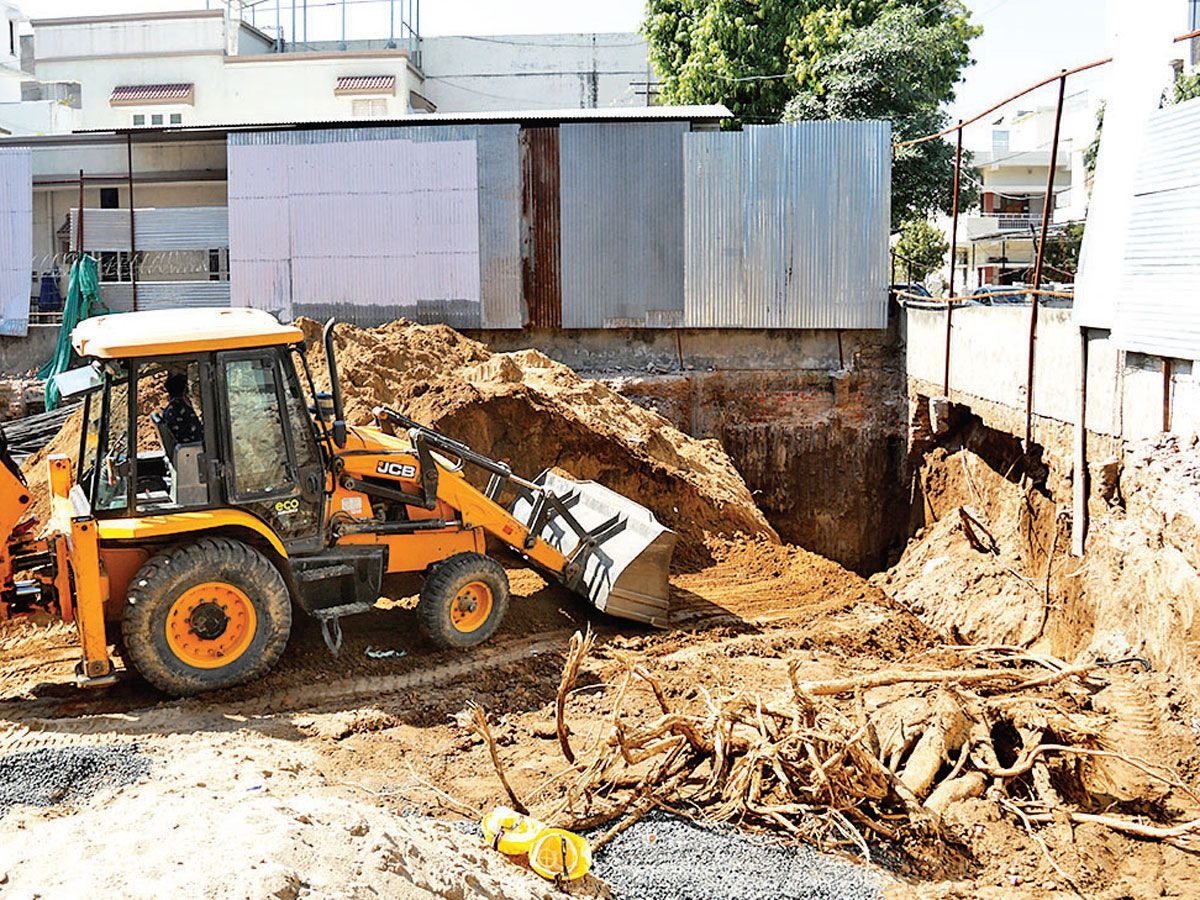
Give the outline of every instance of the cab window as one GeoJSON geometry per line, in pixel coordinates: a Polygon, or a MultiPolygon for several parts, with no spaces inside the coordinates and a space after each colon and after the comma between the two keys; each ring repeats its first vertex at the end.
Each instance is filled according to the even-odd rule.
{"type": "Polygon", "coordinates": [[[273,356],[256,356],[247,358],[226,359],[223,364],[230,430],[233,496],[238,499],[267,496],[292,491],[295,482],[289,464],[281,401],[282,395],[273,356]]]}

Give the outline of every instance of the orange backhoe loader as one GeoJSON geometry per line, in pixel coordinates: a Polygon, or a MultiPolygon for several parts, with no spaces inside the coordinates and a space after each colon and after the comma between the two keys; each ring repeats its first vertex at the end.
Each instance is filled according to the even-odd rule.
{"type": "Polygon", "coordinates": [[[592,482],[575,482],[549,470],[533,481],[392,409],[378,408],[371,428],[346,425],[334,353],[332,319],[322,334],[332,391],[315,391],[300,329],[248,308],[135,312],[85,319],[72,334],[73,347],[86,364],[57,377],[62,394],[83,396],[84,423],[76,460],[58,454],[48,459],[52,511],[46,524],[27,516],[32,493],[0,437],[0,614],[9,617],[42,610],[77,624],[81,653],[76,674],[81,685],[106,684],[115,678],[110,644],[154,686],[180,696],[238,684],[265,674],[285,650],[295,608],[318,618],[333,652],[341,645],[340,618],[370,610],[380,598],[388,573],[422,574],[417,623],[436,646],[465,649],[486,640],[499,626],[510,598],[506,570],[486,554],[490,542],[512,548],[527,562],[611,614],[660,626],[667,619],[669,563],[676,536],[639,505],[592,482]]]}

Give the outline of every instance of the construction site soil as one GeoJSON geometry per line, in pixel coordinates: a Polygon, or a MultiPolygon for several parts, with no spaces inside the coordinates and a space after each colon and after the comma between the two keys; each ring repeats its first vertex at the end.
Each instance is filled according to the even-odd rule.
{"type": "MultiPolygon", "coordinates": [[[[860,896],[865,883],[892,897],[1195,896],[1200,864],[1185,824],[1200,818],[1200,711],[1177,670],[1064,663],[1037,641],[1044,609],[1021,594],[1045,596],[1037,565],[1058,557],[1052,530],[1043,556],[981,553],[975,542],[1009,536],[998,512],[971,494],[991,490],[997,504],[1012,504],[1015,536],[1033,508],[1037,523],[1058,523],[1053,502],[1012,496],[1012,482],[948,451],[931,454],[920,473],[932,513],[897,568],[870,581],[801,548],[780,544],[719,445],[687,438],[656,416],[534,351],[496,355],[447,329],[398,323],[371,331],[341,329],[337,346],[350,419],[365,422],[375,404],[388,404],[530,474],[550,465],[599,481],[645,504],[681,534],[682,562],[672,576],[670,627],[655,631],[610,619],[502,553],[514,594],[507,621],[489,644],[468,652],[433,651],[421,640],[411,608],[418,582],[398,580],[378,610],[345,620],[342,653],[330,656],[315,622],[298,617],[284,660],[261,682],[188,700],[168,699],[131,675],[105,691],[81,692],[70,684],[77,651],[73,629],[45,619],[0,624],[0,754],[135,745],[150,767],[130,783],[102,787],[91,797],[48,807],[16,806],[0,819],[0,895],[72,897],[99,884],[122,896],[305,897],[415,896],[548,897],[564,893],[489,847],[463,823],[510,799],[496,771],[499,765],[516,797],[562,824],[578,824],[579,802],[601,813],[626,791],[636,811],[643,806],[637,778],[578,795],[571,786],[592,754],[660,721],[660,707],[695,723],[741,703],[764,749],[786,736],[780,726],[754,724],[785,705],[811,731],[853,730],[842,752],[814,762],[816,778],[868,764],[851,744],[887,762],[882,800],[863,803],[857,781],[833,804],[811,794],[778,827],[756,810],[785,808],[765,792],[728,822],[786,844],[805,839],[869,872],[871,878],[819,883],[745,882],[733,893],[697,876],[691,896],[860,896]],[[50,846],[64,847],[88,865],[63,865],[50,846]],[[595,642],[586,653],[572,634],[591,630],[595,642]],[[563,759],[564,739],[581,755],[578,767],[563,759]],[[487,738],[473,722],[478,706],[491,726],[487,738]],[[967,592],[982,608],[961,610],[967,592]]],[[[663,826],[650,820],[597,852],[597,873],[632,841],[644,866],[663,826]]],[[[53,450],[75,454],[77,422],[26,467],[33,482],[53,450]]],[[[682,800],[664,789],[655,796],[681,814],[707,821],[718,807],[682,800]]],[[[708,865],[738,871],[747,845],[731,840],[724,858],[717,841],[708,865]]],[[[566,892],[584,898],[621,895],[591,876],[566,892]]],[[[798,778],[800,758],[778,756],[782,779],[798,778]]],[[[793,881],[817,876],[792,866],[793,881]]],[[[773,778],[765,755],[759,780],[773,778]]]]}

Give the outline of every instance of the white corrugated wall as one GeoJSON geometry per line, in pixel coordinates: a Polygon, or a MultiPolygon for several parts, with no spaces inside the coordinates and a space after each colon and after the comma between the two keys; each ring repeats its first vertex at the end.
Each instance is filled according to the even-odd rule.
{"type": "Polygon", "coordinates": [[[0,148],[0,314],[0,336],[26,336],[30,306],[32,278],[32,167],[30,148],[0,148]]]}
{"type": "Polygon", "coordinates": [[[461,327],[477,327],[480,321],[479,216],[476,149],[473,141],[422,143],[404,140],[359,140],[331,143],[229,144],[230,261],[233,304],[265,308],[282,316],[335,314],[361,325],[377,324],[401,317],[444,322],[461,327]]]}
{"type": "Polygon", "coordinates": [[[1143,156],[1137,169],[1116,302],[1115,338],[1121,348],[1173,358],[1200,360],[1200,99],[1159,110],[1150,116],[1143,156]]]}

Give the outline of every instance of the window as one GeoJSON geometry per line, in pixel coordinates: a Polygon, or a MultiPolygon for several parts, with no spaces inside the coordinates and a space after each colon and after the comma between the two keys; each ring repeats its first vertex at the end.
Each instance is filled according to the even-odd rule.
{"type": "Polygon", "coordinates": [[[119,199],[119,192],[117,188],[100,188],[100,205],[101,209],[115,209],[120,208],[119,199]]]}
{"type": "Polygon", "coordinates": [[[163,114],[152,114],[151,119],[151,124],[155,126],[161,126],[164,121],[163,114]]]}
{"type": "Polygon", "coordinates": [[[228,251],[225,247],[208,250],[208,281],[227,281],[229,277],[228,251]]]}
{"type": "Polygon", "coordinates": [[[260,357],[228,360],[224,364],[232,447],[233,493],[238,499],[272,495],[291,490],[295,481],[290,477],[276,372],[272,357],[260,357]]]}
{"type": "Polygon", "coordinates": [[[10,54],[16,57],[17,53],[16,31],[15,24],[13,20],[9,20],[8,25],[9,36],[10,54]]]}
{"type": "Polygon", "coordinates": [[[132,118],[132,122],[135,127],[144,126],[145,124],[146,118],[144,114],[135,114],[132,118]]]}
{"type": "Polygon", "coordinates": [[[302,394],[298,378],[293,369],[286,379],[286,400],[297,468],[303,473],[306,468],[319,466],[321,462],[315,441],[313,423],[302,394]]]}
{"type": "Polygon", "coordinates": [[[91,395],[88,402],[86,427],[81,458],[82,476],[81,481],[89,491],[93,509],[100,511],[111,511],[128,508],[128,476],[130,469],[128,432],[129,412],[128,376],[114,365],[107,374],[105,387],[91,395]]]}
{"type": "Polygon", "coordinates": [[[352,100],[352,118],[379,118],[388,116],[388,102],[386,98],[365,98],[352,100]]]}
{"type": "Polygon", "coordinates": [[[171,113],[169,116],[169,123],[173,125],[177,125],[182,124],[182,113],[171,113]]]}
{"type": "Polygon", "coordinates": [[[131,257],[129,251],[100,251],[99,256],[98,274],[100,283],[127,282],[132,282],[131,257]]]}
{"type": "Polygon", "coordinates": [[[137,370],[137,423],[139,448],[136,476],[138,513],[153,509],[205,505],[209,500],[205,475],[202,471],[202,459],[205,442],[200,367],[195,359],[164,362],[139,363],[137,370]]]}

